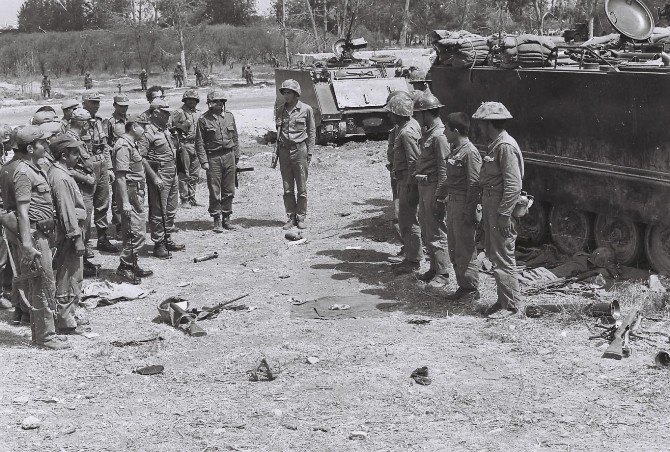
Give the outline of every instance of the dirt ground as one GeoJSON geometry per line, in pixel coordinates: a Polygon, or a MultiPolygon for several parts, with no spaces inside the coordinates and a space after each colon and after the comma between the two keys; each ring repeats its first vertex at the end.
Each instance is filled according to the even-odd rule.
{"type": "MultiPolygon", "coordinates": [[[[0,311],[0,450],[131,451],[273,451],[598,450],[667,450],[670,404],[666,393],[670,372],[652,367],[656,350],[668,347],[667,338],[634,341],[632,357],[619,361],[602,359],[603,344],[588,337],[596,333],[593,319],[565,316],[537,319],[518,316],[502,321],[486,321],[480,311],[496,297],[492,276],[482,274],[482,300],[472,305],[444,302],[444,291],[422,285],[412,275],[394,276],[386,260],[398,251],[390,220],[390,194],[383,142],[350,142],[338,147],[318,147],[310,172],[307,243],[290,246],[281,229],[284,219],[279,170],[269,169],[272,147],[257,144],[252,133],[242,136],[243,166],[254,166],[255,172],[242,174],[234,205],[234,222],[240,230],[214,235],[205,207],[178,211],[176,240],[188,246],[168,261],[155,260],[144,249],[139,262],[156,273],[140,286],[152,293],[146,298],[85,311],[96,338],[70,337],[71,351],[52,352],[31,348],[29,327],[9,326],[10,311],[0,311]],[[186,297],[194,307],[208,306],[246,293],[250,295],[239,302],[256,309],[249,311],[224,311],[218,318],[201,322],[208,336],[192,337],[156,320],[158,303],[170,296],[186,297]],[[311,319],[296,316],[295,300],[310,300],[327,296],[378,297],[359,318],[311,319]],[[255,368],[264,357],[278,374],[274,381],[249,381],[246,371],[255,368]],[[428,365],[432,385],[419,386],[409,377],[413,369],[428,365]],[[143,376],[132,373],[133,368],[151,364],[166,366],[162,375],[143,376]],[[110,343],[158,336],[165,340],[132,347],[115,347],[110,343]],[[41,420],[40,429],[21,430],[21,420],[32,415],[41,420]],[[220,258],[196,264],[192,258],[218,250],[220,258]],[[349,439],[352,431],[365,431],[365,439],[349,439]],[[426,325],[409,324],[412,319],[430,320],[426,325]],[[307,364],[306,357],[318,357],[319,363],[307,364]]],[[[646,292],[642,286],[622,284],[615,292],[626,313],[633,304],[664,306],[666,298],[646,292]]],[[[103,278],[111,278],[119,257],[105,254],[94,259],[103,265],[103,278]]],[[[668,324],[661,308],[660,321],[645,321],[643,327],[668,332],[668,324]]],[[[526,301],[565,301],[566,297],[543,295],[526,301]]],[[[198,186],[198,200],[206,205],[206,186],[198,186]]]]}

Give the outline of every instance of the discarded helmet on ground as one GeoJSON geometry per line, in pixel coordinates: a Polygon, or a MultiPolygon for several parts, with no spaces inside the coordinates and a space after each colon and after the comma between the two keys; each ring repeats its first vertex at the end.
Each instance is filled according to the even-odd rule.
{"type": "Polygon", "coordinates": [[[444,106],[435,95],[433,95],[430,91],[426,91],[414,101],[414,111],[423,111],[435,109],[439,108],[444,106]]]}
{"type": "Polygon", "coordinates": [[[299,97],[301,94],[301,88],[299,84],[296,80],[290,79],[288,79],[283,82],[279,90],[281,94],[284,90],[289,90],[294,91],[299,97]]]}
{"type": "Polygon", "coordinates": [[[221,90],[216,89],[208,92],[207,97],[207,101],[209,102],[217,100],[221,100],[226,101],[227,99],[227,95],[221,90]]]}
{"type": "Polygon", "coordinates": [[[512,119],[513,117],[507,109],[502,103],[490,101],[491,102],[483,102],[473,115],[472,119],[493,120],[512,119]]]}
{"type": "Polygon", "coordinates": [[[403,96],[397,95],[390,99],[384,109],[398,116],[407,117],[411,117],[413,114],[413,100],[408,96],[403,96]]]}
{"type": "Polygon", "coordinates": [[[184,101],[187,99],[194,99],[198,101],[200,101],[200,99],[198,91],[194,89],[189,89],[184,92],[184,93],[182,97],[182,101],[184,101]]]}

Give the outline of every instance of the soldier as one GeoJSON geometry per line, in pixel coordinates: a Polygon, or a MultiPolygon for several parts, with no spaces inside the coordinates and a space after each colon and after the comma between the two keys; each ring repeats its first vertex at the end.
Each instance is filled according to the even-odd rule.
{"type": "Polygon", "coordinates": [[[46,73],[45,75],[44,73],[43,78],[41,85],[41,89],[43,98],[50,98],[51,96],[51,82],[49,77],[46,73]]]}
{"type": "Polygon", "coordinates": [[[444,134],[445,129],[439,114],[442,103],[429,91],[419,96],[414,103],[414,111],[419,113],[419,124],[424,127],[425,132],[421,141],[420,153],[417,159],[413,176],[418,185],[419,199],[419,215],[421,227],[426,243],[430,258],[430,267],[427,272],[419,276],[420,280],[439,286],[444,286],[448,284],[449,270],[449,247],[447,241],[447,230],[444,216],[436,216],[436,190],[439,185],[444,184],[447,175],[446,160],[449,150],[449,143],[444,134]]]}
{"type": "Polygon", "coordinates": [[[139,77],[141,84],[141,88],[142,92],[147,90],[148,76],[146,69],[142,69],[139,75],[139,77]]]}
{"type": "MultiPolygon", "coordinates": [[[[152,113],[151,104],[155,99],[164,99],[164,91],[163,87],[155,85],[147,89],[145,95],[147,100],[149,104],[149,108],[142,113],[141,114],[143,121],[151,122],[151,117],[152,113]]],[[[139,147],[142,149],[142,146],[139,147]]]]}
{"type": "Polygon", "coordinates": [[[38,109],[31,120],[29,124],[39,126],[42,124],[49,122],[56,121],[56,115],[55,111],[46,109],[42,108],[38,109]]]}
{"type": "Polygon", "coordinates": [[[48,173],[48,177],[52,190],[56,213],[55,244],[57,249],[54,258],[54,265],[56,269],[56,289],[55,294],[57,306],[57,313],[56,328],[58,332],[68,334],[81,334],[75,315],[75,309],[79,302],[83,277],[83,266],[82,257],[85,251],[82,228],[85,222],[87,215],[82,195],[76,183],[70,174],[81,157],[79,153],[84,143],[76,140],[72,136],[61,134],[50,141],[50,148],[55,160],[48,173]]]}
{"type": "Polygon", "coordinates": [[[520,295],[519,283],[516,274],[515,250],[516,230],[516,219],[511,215],[520,197],[524,170],[523,158],[517,142],[505,131],[505,122],[513,117],[503,104],[496,102],[484,102],[473,115],[473,119],[480,119],[479,128],[481,136],[489,142],[480,175],[480,184],[482,188],[483,225],[486,253],[494,267],[493,272],[497,287],[497,301],[487,309],[486,314],[490,317],[500,318],[515,314],[518,310],[520,295]]]}
{"type": "Polygon", "coordinates": [[[12,146],[13,134],[13,130],[10,125],[4,124],[0,124],[0,166],[4,165],[10,161],[13,156],[12,146]]]}
{"type": "MultiPolygon", "coordinates": [[[[0,279],[2,283],[3,294],[0,298],[0,309],[9,309],[14,305],[10,300],[11,296],[5,296],[5,293],[10,293],[12,286],[12,270],[9,265],[8,252],[8,246],[3,237],[0,235],[0,279]]],[[[12,128],[6,124],[0,124],[0,166],[4,166],[12,160],[14,153],[11,148],[13,132],[12,128]]],[[[21,312],[19,307],[18,319],[16,323],[19,323],[21,318],[21,312]]]]}
{"type": "MultiPolygon", "coordinates": [[[[106,132],[108,142],[111,152],[112,163],[114,163],[114,146],[119,137],[125,134],[125,126],[127,115],[127,111],[130,103],[127,95],[118,95],[114,97],[113,105],[114,111],[111,117],[104,121],[104,128],[106,132]]],[[[121,212],[117,203],[116,189],[117,185],[112,183],[111,205],[112,217],[112,223],[115,227],[117,241],[121,239],[120,233],[121,229],[121,212]]]]}
{"type": "Polygon", "coordinates": [[[63,134],[68,129],[70,120],[72,116],[73,111],[80,106],[78,101],[74,99],[64,99],[61,105],[61,108],[63,113],[63,117],[61,120],[61,130],[63,134]]]}
{"type": "Polygon", "coordinates": [[[252,85],[254,84],[253,77],[253,71],[251,67],[252,66],[248,64],[246,67],[245,74],[246,85],[252,85]]]}
{"type": "Polygon", "coordinates": [[[208,111],[201,115],[197,122],[195,139],[198,158],[202,167],[206,170],[209,193],[209,212],[213,219],[213,232],[222,233],[223,229],[232,230],[237,228],[230,223],[230,217],[232,213],[232,206],[235,190],[235,182],[236,166],[240,156],[237,131],[233,114],[225,109],[227,97],[222,91],[212,90],[207,94],[208,111]]]}
{"type": "MultiPolygon", "coordinates": [[[[140,147],[140,152],[145,152],[143,156],[147,162],[145,168],[149,179],[154,183],[148,185],[149,205],[149,217],[152,241],[154,242],[153,256],[160,258],[169,258],[169,251],[180,251],[185,249],[185,245],[178,245],[172,241],[171,236],[175,231],[174,223],[178,201],[178,188],[176,170],[176,149],[171,135],[168,128],[170,117],[169,105],[162,99],[158,98],[151,103],[151,122],[146,126],[144,137],[146,149],[140,147]]],[[[140,120],[144,120],[143,115],[140,120]]]]}
{"type": "Polygon", "coordinates": [[[97,115],[100,105],[101,95],[97,93],[88,93],[83,95],[83,108],[89,112],[92,118],[90,132],[90,141],[83,140],[87,144],[90,155],[90,162],[96,180],[93,192],[93,218],[97,233],[97,247],[100,252],[119,253],[119,248],[110,242],[107,233],[109,224],[107,216],[110,205],[110,184],[114,179],[113,165],[111,159],[111,151],[108,141],[107,132],[103,124],[103,119],[97,115]]]}
{"type": "Polygon", "coordinates": [[[479,299],[478,282],[478,269],[476,265],[476,231],[481,215],[477,208],[480,198],[479,178],[482,162],[479,151],[470,141],[468,137],[470,130],[470,118],[464,113],[458,112],[447,115],[445,134],[451,146],[450,152],[447,158],[447,178],[437,187],[436,200],[438,208],[437,215],[444,217],[445,207],[450,260],[453,266],[458,288],[454,293],[447,295],[447,299],[452,301],[465,299],[472,301],[479,299]]]}
{"type": "Polygon", "coordinates": [[[316,136],[316,129],[314,115],[312,108],[299,100],[301,93],[301,88],[297,81],[290,79],[283,82],[280,89],[283,101],[275,113],[275,120],[278,131],[278,155],[283,184],[283,197],[285,209],[288,219],[283,228],[288,229],[295,225],[300,229],[306,229],[307,195],[307,187],[308,169],[315,144],[316,136]]]}
{"type": "Polygon", "coordinates": [[[188,208],[199,205],[196,200],[196,189],[199,177],[200,164],[198,160],[195,145],[197,118],[199,113],[196,107],[199,102],[198,90],[187,90],[183,95],[182,100],[183,104],[181,108],[174,111],[172,115],[172,124],[179,132],[178,137],[180,145],[180,155],[178,156],[181,160],[184,171],[179,174],[179,191],[181,199],[181,207],[188,208]]]}
{"type": "Polygon", "coordinates": [[[125,124],[125,133],[115,142],[114,157],[114,165],[116,173],[116,194],[122,213],[122,222],[121,227],[123,238],[123,246],[117,271],[118,275],[134,283],[140,283],[140,278],[151,276],[154,272],[140,268],[137,261],[137,255],[145,243],[146,219],[144,212],[144,196],[146,192],[145,162],[136,143],[144,135],[144,128],[147,123],[141,116],[130,116],[125,124]]]}
{"type": "Polygon", "coordinates": [[[423,256],[421,237],[421,232],[417,216],[419,201],[418,187],[412,175],[416,173],[416,164],[419,153],[419,141],[421,137],[421,127],[413,117],[413,100],[407,96],[396,96],[391,98],[385,108],[390,113],[393,123],[397,126],[394,140],[393,169],[397,181],[399,208],[398,221],[404,247],[404,261],[393,265],[394,270],[400,273],[404,273],[419,269],[423,256]]]}
{"type": "Polygon", "coordinates": [[[196,87],[199,87],[203,85],[203,78],[204,76],[202,72],[197,65],[195,66],[194,67],[194,74],[196,81],[196,87]]]}
{"type": "Polygon", "coordinates": [[[88,90],[92,89],[93,84],[93,80],[90,74],[90,73],[87,72],[84,78],[84,85],[86,90],[88,90]]]}
{"type": "Polygon", "coordinates": [[[183,86],[183,79],[184,75],[181,62],[178,62],[177,65],[174,70],[173,75],[175,81],[175,85],[178,89],[179,88],[183,86]]]}
{"type": "Polygon", "coordinates": [[[32,336],[33,343],[40,347],[55,350],[70,348],[67,344],[58,339],[55,333],[54,315],[56,308],[53,297],[55,290],[51,251],[49,245],[54,227],[53,207],[50,187],[46,177],[37,164],[38,160],[44,156],[46,145],[42,131],[36,126],[21,126],[16,131],[16,147],[14,162],[7,165],[0,172],[0,181],[5,209],[16,214],[18,226],[16,230],[10,232],[7,226],[11,249],[17,251],[15,260],[20,274],[26,278],[27,290],[26,300],[29,305],[32,336]]]}

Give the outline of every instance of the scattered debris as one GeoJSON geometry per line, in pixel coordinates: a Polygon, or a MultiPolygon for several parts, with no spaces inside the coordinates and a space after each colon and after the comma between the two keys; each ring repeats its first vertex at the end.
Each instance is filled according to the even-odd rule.
{"type": "Polygon", "coordinates": [[[36,429],[40,427],[41,422],[37,417],[33,416],[29,416],[29,417],[24,418],[21,423],[21,428],[24,430],[31,430],[36,429]]]}
{"type": "Polygon", "coordinates": [[[301,300],[297,298],[293,297],[288,301],[291,301],[293,306],[300,306],[310,301],[308,300],[301,300]]]}
{"type": "Polygon", "coordinates": [[[111,345],[118,347],[137,346],[152,342],[165,340],[162,336],[155,336],[150,338],[145,339],[141,339],[126,341],[111,341],[111,345]]]}
{"type": "Polygon", "coordinates": [[[277,276],[281,279],[286,279],[290,278],[290,275],[284,274],[277,276]]]}
{"type": "Polygon", "coordinates": [[[100,335],[99,333],[89,332],[85,332],[81,334],[84,337],[88,339],[93,339],[99,337],[100,335]]]}
{"type": "Polygon", "coordinates": [[[427,366],[423,366],[414,370],[410,376],[415,382],[421,385],[430,385],[432,382],[428,375],[428,370],[427,366]]]}
{"type": "Polygon", "coordinates": [[[295,303],[291,308],[291,315],[298,318],[319,319],[345,319],[382,316],[386,312],[379,307],[383,304],[383,300],[377,296],[366,294],[359,294],[357,295],[328,296],[319,298],[315,300],[309,300],[302,303],[295,303]],[[349,306],[349,309],[330,309],[332,305],[349,306]]]}
{"type": "Polygon", "coordinates": [[[340,217],[346,217],[351,215],[351,212],[342,212],[338,214],[340,217]]]}
{"type": "Polygon", "coordinates": [[[62,429],[60,433],[62,434],[60,435],[67,435],[72,434],[76,432],[76,427],[72,426],[70,426],[62,429]]]}
{"type": "Polygon", "coordinates": [[[351,306],[347,304],[333,304],[329,306],[329,310],[347,310],[351,309],[351,306]]]}
{"type": "Polygon", "coordinates": [[[320,361],[319,358],[315,357],[307,357],[306,360],[307,363],[310,364],[315,364],[319,362],[320,361]]]}
{"type": "Polygon", "coordinates": [[[212,252],[212,253],[202,256],[193,258],[193,262],[196,263],[202,262],[218,258],[219,256],[218,252],[212,252]]]}
{"type": "Polygon", "coordinates": [[[290,241],[298,241],[302,239],[303,239],[302,232],[300,231],[289,231],[285,233],[285,239],[289,240],[290,241]]]}
{"type": "Polygon", "coordinates": [[[298,428],[297,424],[285,422],[285,423],[281,424],[287,429],[297,431],[298,429],[298,428]]]}
{"type": "Polygon", "coordinates": [[[249,296],[249,293],[247,293],[227,301],[219,303],[213,307],[203,307],[201,312],[198,313],[196,320],[200,321],[203,320],[216,318],[220,313],[226,306],[231,304],[244,298],[249,296]]]}
{"type": "Polygon", "coordinates": [[[648,285],[651,292],[662,294],[667,292],[666,288],[663,285],[660,280],[658,275],[653,274],[649,276],[648,285]]]}
{"type": "Polygon", "coordinates": [[[610,303],[603,303],[581,304],[572,303],[568,304],[552,304],[530,305],[526,306],[524,311],[526,316],[532,318],[539,318],[546,314],[551,313],[571,312],[583,314],[595,317],[611,317],[615,319],[620,318],[620,307],[618,301],[615,300],[610,303]]]}
{"type": "Polygon", "coordinates": [[[192,281],[188,281],[184,282],[180,282],[176,284],[176,286],[181,288],[189,286],[192,284],[192,281]]]}
{"type": "Polygon", "coordinates": [[[141,375],[154,375],[163,373],[164,369],[164,366],[160,365],[151,365],[143,367],[134,369],[133,369],[132,373],[138,374],[141,375]]]}
{"type": "Polygon", "coordinates": [[[670,355],[668,352],[664,351],[660,351],[656,354],[655,359],[655,363],[657,367],[662,368],[670,368],[670,355]]]}
{"type": "Polygon", "coordinates": [[[364,431],[352,431],[349,435],[349,439],[352,440],[363,440],[367,439],[368,435],[368,433],[364,431]]]}
{"type": "Polygon", "coordinates": [[[411,319],[407,321],[407,323],[417,325],[423,325],[428,324],[432,321],[428,319],[411,319]]]}
{"type": "Polygon", "coordinates": [[[248,376],[250,381],[271,381],[276,378],[271,369],[265,358],[263,358],[259,365],[256,369],[247,371],[248,376]]]}
{"type": "Polygon", "coordinates": [[[89,283],[83,290],[81,299],[88,308],[94,308],[100,306],[106,306],[114,304],[120,301],[125,301],[144,298],[149,295],[150,292],[142,289],[138,286],[127,283],[117,284],[106,281],[97,281],[89,283]]]}
{"type": "Polygon", "coordinates": [[[158,309],[161,318],[165,322],[170,324],[174,327],[188,333],[190,336],[197,337],[205,336],[207,334],[205,330],[200,327],[196,322],[196,314],[189,311],[188,301],[179,297],[171,297],[161,302],[158,309]]]}
{"type": "Polygon", "coordinates": [[[329,429],[327,427],[319,426],[317,427],[313,427],[312,430],[314,431],[318,431],[325,432],[325,433],[329,432],[329,429]]]}
{"type": "Polygon", "coordinates": [[[635,310],[626,316],[618,327],[613,327],[612,337],[610,345],[602,356],[603,358],[607,358],[620,360],[623,357],[629,357],[631,352],[630,345],[630,334],[635,331],[641,320],[640,310],[635,310]]]}
{"type": "Polygon", "coordinates": [[[300,245],[306,243],[307,243],[307,239],[303,237],[303,238],[300,239],[295,241],[290,242],[287,244],[291,246],[296,245],[300,245]]]}
{"type": "Polygon", "coordinates": [[[15,397],[12,401],[12,404],[17,405],[23,405],[27,404],[29,400],[28,397],[22,396],[17,396],[19,397],[15,397]]]}

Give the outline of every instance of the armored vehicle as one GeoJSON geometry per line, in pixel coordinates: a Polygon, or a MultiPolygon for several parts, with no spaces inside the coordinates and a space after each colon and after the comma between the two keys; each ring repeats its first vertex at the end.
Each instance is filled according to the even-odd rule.
{"type": "MultiPolygon", "coordinates": [[[[613,53],[575,47],[562,50],[582,53],[573,64],[532,67],[503,68],[487,63],[479,66],[461,67],[441,65],[439,61],[431,68],[433,93],[447,106],[445,114],[456,111],[471,113],[484,101],[499,101],[505,104],[514,117],[506,127],[519,143],[525,160],[524,190],[535,196],[536,203],[522,220],[520,235],[528,241],[538,243],[550,237],[559,249],[570,254],[593,247],[612,246],[619,263],[629,265],[640,262],[643,251],[649,264],[659,272],[670,273],[670,126],[670,58],[647,54],[645,62],[631,62],[645,58],[626,58],[625,51],[616,53],[617,58],[607,58],[613,53]]],[[[606,3],[608,17],[619,16],[619,25],[628,24],[628,29],[618,30],[628,39],[648,40],[653,28],[653,19],[644,5],[635,0],[611,0],[606,3]]],[[[483,151],[485,147],[473,129],[473,140],[483,151]]]]}

